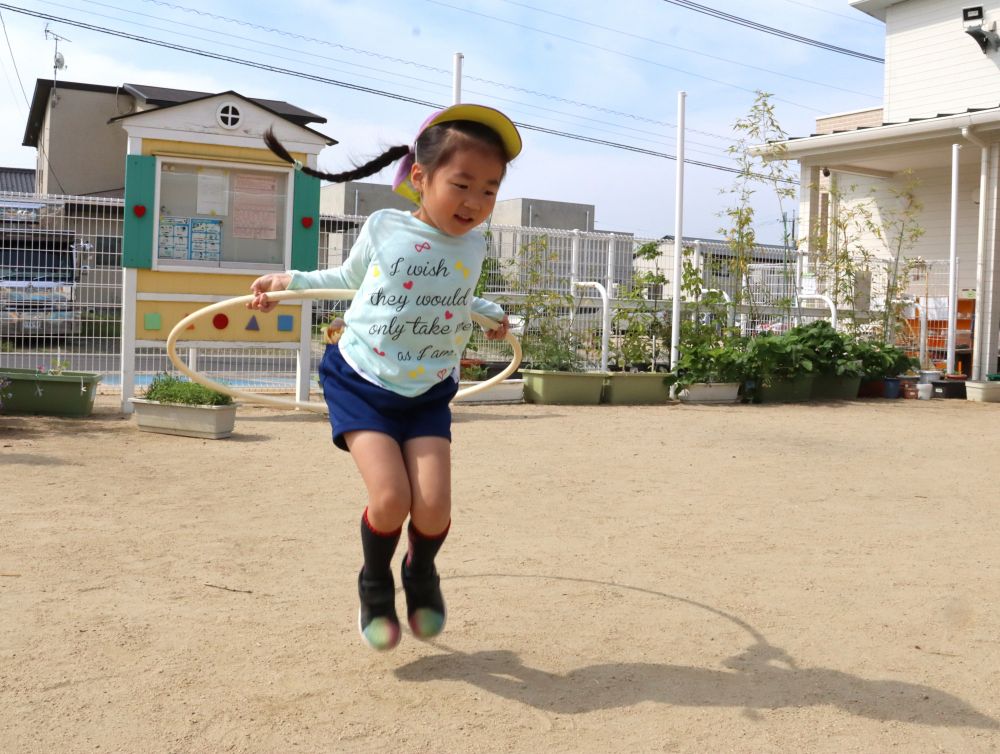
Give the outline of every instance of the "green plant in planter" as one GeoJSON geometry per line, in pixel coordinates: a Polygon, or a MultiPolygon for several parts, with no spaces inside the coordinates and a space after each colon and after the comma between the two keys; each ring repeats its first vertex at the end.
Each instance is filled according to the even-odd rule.
{"type": "Polygon", "coordinates": [[[523,334],[521,340],[524,366],[532,369],[582,372],[585,365],[581,352],[584,345],[573,329],[569,316],[573,302],[573,297],[556,289],[548,270],[558,259],[558,254],[550,250],[547,236],[541,236],[519,247],[516,273],[510,281],[511,290],[523,294],[514,312],[522,318],[523,334]]]}
{"type": "Polygon", "coordinates": [[[859,361],[862,377],[869,380],[878,380],[903,374],[916,366],[917,361],[908,355],[900,348],[877,341],[858,340],[850,343],[848,347],[849,356],[859,361]]]}
{"type": "Polygon", "coordinates": [[[207,388],[199,384],[178,378],[164,373],[156,376],[144,392],[143,397],[148,400],[171,404],[224,406],[233,404],[233,400],[231,396],[207,388]]]}
{"type": "Polygon", "coordinates": [[[742,383],[747,376],[747,353],[743,342],[733,340],[727,343],[714,345],[706,343],[691,344],[680,351],[678,359],[673,370],[663,378],[666,384],[675,386],[678,393],[697,383],[742,383]]]}
{"type": "Polygon", "coordinates": [[[685,299],[691,303],[685,306],[686,318],[681,321],[677,361],[664,381],[676,386],[678,392],[696,383],[715,383],[742,382],[748,377],[747,340],[739,334],[738,328],[728,324],[728,303],[719,291],[704,291],[701,273],[690,261],[691,249],[684,249],[681,288],[685,299]]]}
{"type": "Polygon", "coordinates": [[[811,349],[789,334],[776,335],[767,333],[750,340],[747,351],[747,372],[758,385],[769,386],[778,381],[791,380],[804,375],[812,374],[815,369],[815,356],[811,349]]]}
{"type": "Polygon", "coordinates": [[[626,370],[639,366],[654,372],[658,358],[669,342],[669,328],[660,315],[658,301],[662,299],[662,292],[667,279],[659,270],[657,262],[662,253],[657,242],[649,242],[641,245],[633,251],[633,259],[637,259],[654,262],[654,269],[636,272],[633,276],[632,284],[627,292],[620,296],[612,316],[612,331],[615,335],[612,356],[619,369],[626,370]]]}
{"type": "Polygon", "coordinates": [[[813,354],[813,370],[820,375],[844,377],[857,377],[862,375],[863,371],[861,360],[850,351],[852,339],[836,330],[828,320],[817,320],[811,323],[793,328],[787,335],[795,339],[813,354]]]}

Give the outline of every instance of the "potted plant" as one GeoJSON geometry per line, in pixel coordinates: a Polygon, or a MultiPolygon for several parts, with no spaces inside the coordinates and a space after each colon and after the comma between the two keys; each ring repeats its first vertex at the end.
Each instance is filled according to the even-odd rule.
{"type": "Polygon", "coordinates": [[[813,354],[815,376],[812,387],[811,398],[815,400],[847,400],[857,398],[862,375],[862,362],[849,351],[850,338],[836,330],[828,320],[817,320],[794,328],[788,334],[795,338],[813,354]]]}
{"type": "Polygon", "coordinates": [[[682,402],[700,404],[734,403],[739,400],[739,390],[746,376],[746,355],[745,341],[734,339],[726,343],[712,344],[692,344],[682,348],[674,368],[665,378],[665,384],[674,386],[677,396],[682,402]]]}
{"type": "Polygon", "coordinates": [[[859,397],[879,397],[898,398],[900,393],[900,381],[898,375],[905,373],[916,364],[916,360],[910,357],[900,348],[877,341],[859,339],[850,343],[848,349],[850,356],[860,361],[862,374],[862,381],[858,392],[859,397]]]}
{"type": "MultiPolygon", "coordinates": [[[[465,397],[461,396],[455,397],[455,402],[490,403],[521,403],[523,399],[523,379],[507,379],[471,396],[465,397]]],[[[467,355],[460,360],[460,389],[470,388],[490,377],[490,368],[484,360],[475,356],[467,355]]],[[[471,347],[470,352],[476,352],[471,347]]]]}
{"type": "Polygon", "coordinates": [[[701,272],[689,261],[690,249],[684,249],[684,255],[681,290],[691,303],[684,312],[689,315],[680,324],[678,359],[665,379],[665,385],[674,387],[675,393],[683,403],[735,403],[739,398],[739,390],[747,376],[746,341],[728,321],[728,303],[720,291],[703,291],[701,272]]]}
{"type": "Polygon", "coordinates": [[[809,348],[790,333],[777,335],[766,333],[751,339],[747,351],[747,370],[754,385],[754,402],[801,402],[810,400],[814,375],[815,356],[809,348]]]}
{"type": "Polygon", "coordinates": [[[138,428],[145,431],[210,439],[221,439],[231,436],[235,424],[236,406],[231,397],[198,384],[166,374],[156,376],[144,392],[144,398],[131,398],[138,428]]]}
{"type": "Polygon", "coordinates": [[[669,328],[666,324],[658,305],[666,279],[659,271],[656,261],[661,253],[657,242],[649,242],[639,246],[633,253],[633,258],[654,262],[654,270],[642,270],[635,273],[630,288],[618,301],[612,317],[612,331],[614,335],[613,356],[616,368],[608,374],[605,399],[609,404],[624,405],[664,404],[669,398],[669,386],[663,382],[663,374],[657,371],[657,363],[669,347],[669,328]]]}
{"type": "Polygon", "coordinates": [[[67,370],[68,362],[56,358],[49,368],[40,367],[36,369],[12,368],[0,368],[0,381],[4,386],[0,391],[0,412],[18,412],[77,417],[89,416],[92,412],[98,384],[102,377],[98,373],[67,370]]]}
{"type": "Polygon", "coordinates": [[[606,376],[604,372],[584,371],[585,343],[577,333],[570,315],[573,299],[571,293],[558,290],[547,271],[559,256],[549,250],[547,236],[542,236],[521,246],[518,254],[519,270],[512,282],[512,289],[521,294],[516,313],[522,334],[523,368],[519,371],[523,379],[524,401],[531,403],[584,405],[600,403],[606,376]]]}

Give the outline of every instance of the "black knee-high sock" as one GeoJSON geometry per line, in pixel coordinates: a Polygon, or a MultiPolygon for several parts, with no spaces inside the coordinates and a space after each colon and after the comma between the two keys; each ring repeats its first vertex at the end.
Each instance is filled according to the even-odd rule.
{"type": "Polygon", "coordinates": [[[368,511],[366,507],[361,522],[361,537],[364,556],[364,570],[366,579],[378,581],[392,580],[391,565],[391,560],[401,535],[402,526],[393,532],[381,532],[373,527],[368,518],[368,511]]]}
{"type": "Polygon", "coordinates": [[[450,521],[443,531],[433,536],[429,536],[421,532],[416,528],[411,520],[408,527],[408,554],[406,563],[408,571],[413,574],[422,574],[429,573],[433,568],[435,558],[450,530],[450,521]]]}

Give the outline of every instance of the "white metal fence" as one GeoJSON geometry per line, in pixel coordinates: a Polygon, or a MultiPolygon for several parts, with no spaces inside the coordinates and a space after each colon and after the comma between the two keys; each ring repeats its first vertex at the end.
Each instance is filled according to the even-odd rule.
{"type": "MultiPolygon", "coordinates": [[[[124,204],[121,199],[0,193],[0,366],[47,369],[60,364],[69,369],[103,373],[102,389],[115,389],[119,383],[122,279],[121,256],[124,204]]],[[[540,291],[560,301],[558,313],[575,336],[585,368],[598,369],[604,359],[614,367],[636,367],[636,344],[644,354],[640,369],[668,364],[674,241],[605,233],[494,225],[488,229],[489,251],[477,294],[500,303],[516,322],[528,327],[540,291]],[[607,315],[601,291],[607,294],[607,315]]],[[[734,255],[724,242],[685,240],[686,260],[699,274],[703,291],[718,290],[731,304],[731,319],[747,335],[783,330],[795,323],[829,315],[822,297],[831,298],[821,272],[793,250],[772,246],[757,247],[741,267],[732,264],[734,255]]],[[[214,378],[251,390],[292,391],[296,366],[294,352],[264,347],[199,349],[195,368],[214,378]]],[[[907,294],[927,303],[921,310],[902,309],[904,342],[919,350],[919,343],[907,335],[926,310],[924,346],[932,360],[939,354],[937,310],[948,270],[932,265],[908,269],[907,294]]],[[[336,267],[346,258],[365,219],[360,216],[321,216],[319,267],[336,267]]],[[[140,390],[156,373],[171,370],[163,348],[145,348],[136,353],[137,386],[140,390]]],[[[322,353],[321,325],[343,311],[347,302],[314,302],[313,369],[322,353]]],[[[501,365],[511,358],[505,344],[488,341],[477,331],[466,355],[501,365]]],[[[876,270],[869,281],[863,309],[877,306],[885,275],[876,270]]]]}

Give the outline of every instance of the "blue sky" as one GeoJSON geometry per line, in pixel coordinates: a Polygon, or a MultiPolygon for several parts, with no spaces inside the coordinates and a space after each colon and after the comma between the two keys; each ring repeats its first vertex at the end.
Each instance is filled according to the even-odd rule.
{"type": "MultiPolygon", "coordinates": [[[[282,2],[166,0],[11,0],[5,5],[161,41],[254,61],[444,105],[451,102],[453,53],[464,52],[463,100],[497,106],[519,122],[676,155],[677,92],[687,91],[687,159],[732,165],[725,149],[734,142],[733,123],[748,112],[758,88],[772,93],[778,121],[792,136],[812,133],[816,116],[878,106],[882,99],[883,66],[738,26],[661,0],[403,0],[286,0],[282,2]]],[[[318,129],[341,142],[320,154],[320,167],[334,171],[380,151],[386,145],[409,142],[429,107],[130,40],[51,20],[48,28],[68,40],[58,43],[67,65],[59,79],[115,86],[126,82],[209,91],[235,90],[249,97],[282,99],[328,118],[318,129]]],[[[675,161],[526,130],[524,153],[512,166],[500,196],[593,203],[597,228],[653,237],[674,232],[675,161]]],[[[52,78],[53,40],[45,40],[45,20],[0,8],[7,37],[0,40],[0,101],[7,116],[0,124],[0,165],[34,167],[35,150],[21,147],[27,112],[22,86],[30,100],[36,78],[52,78]]],[[[841,0],[701,0],[717,10],[840,47],[883,57],[884,26],[841,0]]],[[[717,238],[734,175],[704,167],[686,166],[684,235],[717,238]]],[[[781,239],[781,211],[773,195],[762,189],[756,196],[759,238],[770,242],[781,239]]]]}

